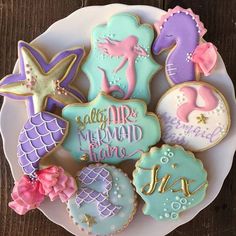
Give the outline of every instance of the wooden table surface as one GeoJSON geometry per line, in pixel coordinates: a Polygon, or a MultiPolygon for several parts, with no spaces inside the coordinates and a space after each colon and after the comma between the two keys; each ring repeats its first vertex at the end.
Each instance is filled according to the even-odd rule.
{"type": "MultiPolygon", "coordinates": [[[[128,4],[142,4],[155,6],[166,10],[175,6],[179,5],[185,8],[191,7],[195,13],[201,16],[201,19],[208,30],[205,39],[215,44],[224,60],[227,70],[235,85],[236,85],[236,0],[133,0],[121,1],[89,0],[0,0],[0,78],[7,74],[11,73],[17,57],[17,42],[22,39],[29,42],[42,33],[54,22],[68,15],[79,8],[91,5],[101,5],[118,2],[128,4]]],[[[168,235],[180,235],[193,236],[197,235],[206,236],[227,236],[236,235],[236,163],[234,162],[231,171],[226,180],[220,193],[214,202],[200,213],[190,222],[178,228],[168,235]]],[[[10,200],[10,194],[13,187],[13,180],[8,163],[4,157],[3,149],[1,143],[0,150],[0,222],[0,236],[61,236],[72,235],[61,227],[54,224],[47,219],[38,209],[30,212],[24,216],[19,216],[6,206],[10,200]]]]}

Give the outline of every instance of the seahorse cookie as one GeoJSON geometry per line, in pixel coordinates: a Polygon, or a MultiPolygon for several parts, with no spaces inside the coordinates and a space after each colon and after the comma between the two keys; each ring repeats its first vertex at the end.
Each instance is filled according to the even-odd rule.
{"type": "Polygon", "coordinates": [[[165,68],[167,78],[171,85],[182,83],[188,81],[194,81],[199,79],[201,73],[206,76],[210,74],[216,63],[217,59],[217,48],[211,43],[206,43],[201,39],[206,32],[203,24],[200,20],[198,16],[193,13],[191,9],[184,9],[178,6],[173,9],[169,9],[167,13],[161,17],[160,21],[156,22],[155,26],[158,36],[153,45],[152,51],[156,55],[160,54],[164,50],[171,49],[166,59],[165,68]]]}
{"type": "Polygon", "coordinates": [[[172,144],[178,144],[184,147],[185,149],[197,152],[198,151],[202,151],[210,148],[217,144],[227,135],[230,125],[230,114],[227,102],[222,94],[214,87],[204,82],[186,82],[173,87],[162,96],[157,104],[156,111],[160,119],[162,132],[162,139],[165,143],[172,144]]]}
{"type": "Polygon", "coordinates": [[[77,102],[86,101],[82,94],[75,89],[71,84],[72,80],[74,79],[81,61],[84,56],[84,49],[78,48],[64,51],[58,54],[49,62],[48,61],[40,50],[36,49],[36,47],[26,43],[21,40],[18,44],[19,66],[19,74],[12,74],[7,76],[0,81],[0,94],[18,100],[26,100],[28,105],[29,115],[30,116],[42,111],[52,111],[54,106],[63,107],[68,104],[77,102]]]}
{"type": "Polygon", "coordinates": [[[78,179],[79,188],[77,194],[68,201],[67,206],[70,216],[75,224],[79,226],[80,229],[94,235],[110,235],[121,231],[131,222],[136,211],[137,204],[136,199],[136,195],[129,179],[121,170],[112,166],[104,165],[100,165],[90,165],[84,168],[79,172],[78,179]]]}
{"type": "Polygon", "coordinates": [[[119,100],[107,95],[103,92],[101,92],[96,99],[88,103],[82,103],[67,105],[62,111],[62,115],[64,119],[69,121],[70,128],[67,137],[63,143],[63,147],[70,152],[77,161],[86,160],[92,162],[98,162],[111,163],[115,164],[125,160],[140,158],[142,152],[148,151],[149,147],[153,146],[159,141],[161,136],[160,131],[160,125],[157,116],[153,113],[147,113],[147,106],[143,101],[135,99],[129,100],[119,100]]]}
{"type": "Polygon", "coordinates": [[[160,67],[152,58],[151,52],[150,48],[154,39],[154,33],[151,25],[144,24],[140,24],[139,19],[134,15],[126,13],[121,13],[111,17],[107,24],[103,25],[99,25],[95,27],[92,33],[91,46],[91,50],[85,63],[82,68],[82,69],[88,77],[90,81],[90,88],[88,98],[89,101],[93,100],[101,90],[116,97],[126,99],[135,98],[141,99],[148,103],[150,100],[149,82],[160,67]]]}
{"type": "Polygon", "coordinates": [[[136,187],[136,191],[141,197],[145,203],[143,210],[143,214],[152,216],[155,220],[175,220],[179,218],[179,214],[200,203],[204,199],[208,183],[207,180],[207,173],[204,169],[201,161],[196,159],[192,153],[186,151],[180,146],[161,145],[163,146],[161,148],[153,147],[148,153],[144,153],[141,158],[136,164],[136,167],[133,173],[133,183],[136,187]]]}

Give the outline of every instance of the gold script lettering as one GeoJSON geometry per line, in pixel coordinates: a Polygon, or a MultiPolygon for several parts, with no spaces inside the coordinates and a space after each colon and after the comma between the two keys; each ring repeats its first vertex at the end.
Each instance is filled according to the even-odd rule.
{"type": "Polygon", "coordinates": [[[156,189],[157,188],[158,193],[163,193],[168,191],[177,192],[183,192],[183,193],[186,197],[190,197],[203,188],[207,186],[207,183],[205,182],[198,187],[193,191],[191,192],[189,188],[190,188],[190,184],[194,182],[194,180],[190,180],[185,177],[182,177],[176,180],[172,183],[168,183],[171,176],[170,174],[167,174],[163,177],[159,179],[158,177],[158,173],[160,169],[160,165],[156,165],[151,168],[147,168],[137,167],[143,170],[151,171],[151,182],[144,185],[142,189],[142,193],[146,195],[151,195],[156,189]],[[174,188],[179,182],[180,184],[180,189],[174,189],[174,188]],[[160,185],[157,187],[158,183],[160,185]]]}

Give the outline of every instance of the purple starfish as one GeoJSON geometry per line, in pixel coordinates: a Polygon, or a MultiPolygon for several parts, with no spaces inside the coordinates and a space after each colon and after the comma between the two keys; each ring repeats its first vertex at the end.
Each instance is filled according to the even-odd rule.
{"type": "Polygon", "coordinates": [[[53,106],[63,107],[68,104],[77,102],[86,101],[83,95],[70,85],[76,74],[80,63],[85,53],[83,48],[78,48],[64,51],[55,56],[49,63],[47,61],[42,53],[27,43],[22,41],[18,42],[18,49],[20,73],[18,74],[12,74],[5,77],[0,83],[0,93],[5,96],[15,99],[22,100],[26,99],[28,101],[29,115],[32,115],[42,111],[50,111],[55,107],[53,106]]]}

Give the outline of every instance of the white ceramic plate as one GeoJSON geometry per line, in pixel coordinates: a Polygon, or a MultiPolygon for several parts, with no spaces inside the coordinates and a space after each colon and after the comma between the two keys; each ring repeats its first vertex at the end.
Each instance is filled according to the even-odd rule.
{"type": "MultiPolygon", "coordinates": [[[[223,61],[219,55],[217,66],[212,75],[202,79],[214,85],[225,95],[231,109],[232,126],[228,135],[219,145],[209,150],[195,155],[204,162],[203,163],[209,174],[209,186],[205,200],[199,205],[182,214],[179,220],[171,222],[156,222],[151,218],[142,214],[140,206],[137,214],[133,221],[126,230],[118,235],[134,235],[138,236],[149,235],[149,236],[164,235],[170,232],[179,226],[189,221],[204,208],[212,202],[218,194],[227,175],[231,167],[236,145],[236,108],[233,85],[227,73],[223,61]]],[[[116,13],[123,12],[129,12],[134,13],[141,17],[142,21],[152,24],[158,20],[164,11],[153,7],[145,6],[131,6],[116,4],[113,5],[88,7],[80,9],[69,16],[55,23],[44,33],[31,43],[42,49],[50,57],[62,50],[75,46],[84,45],[87,50],[89,49],[91,31],[95,25],[107,22],[110,16],[116,13]]],[[[16,101],[5,98],[2,108],[0,126],[4,144],[4,150],[12,172],[14,179],[19,179],[23,173],[17,163],[16,150],[18,135],[24,123],[27,119],[25,106],[24,102],[16,101]]],[[[58,201],[52,202],[47,200],[41,205],[40,209],[51,221],[63,227],[74,235],[84,236],[86,234],[80,231],[73,223],[66,211],[66,205],[58,201]]],[[[153,92],[152,103],[149,107],[150,110],[154,110],[155,104],[160,96],[168,87],[163,70],[156,75],[152,82],[152,88],[153,92]]],[[[54,156],[53,161],[61,165],[72,174],[75,174],[79,167],[71,158],[68,153],[60,149],[54,156]]],[[[84,75],[82,73],[79,80],[75,84],[86,94],[89,85],[84,75]]],[[[17,63],[14,71],[17,72],[17,63]]],[[[158,60],[164,62],[160,57],[158,60]]]]}

